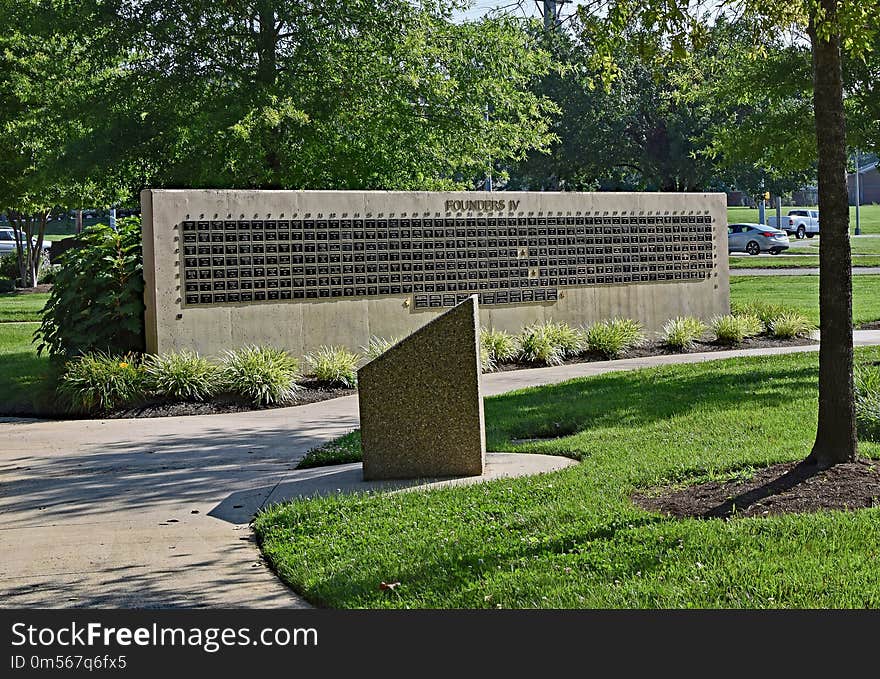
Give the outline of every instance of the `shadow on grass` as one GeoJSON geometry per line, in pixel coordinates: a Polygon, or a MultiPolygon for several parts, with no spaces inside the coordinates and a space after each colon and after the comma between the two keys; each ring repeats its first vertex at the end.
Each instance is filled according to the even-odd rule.
{"type": "Polygon", "coordinates": [[[803,461],[784,474],[763,485],[731,498],[703,513],[702,518],[729,518],[739,509],[747,508],[758,502],[773,496],[781,494],[795,487],[824,470],[821,466],[811,462],[803,461]]]}
{"type": "Polygon", "coordinates": [[[567,436],[592,428],[626,425],[636,427],[710,408],[719,411],[738,409],[743,411],[744,422],[767,407],[774,410],[794,393],[803,392],[805,398],[816,398],[811,392],[816,389],[817,373],[815,367],[780,367],[750,372],[745,364],[739,364],[735,370],[704,364],[685,372],[680,369],[622,372],[486,399],[485,406],[488,437],[494,445],[513,439],[567,436]]]}

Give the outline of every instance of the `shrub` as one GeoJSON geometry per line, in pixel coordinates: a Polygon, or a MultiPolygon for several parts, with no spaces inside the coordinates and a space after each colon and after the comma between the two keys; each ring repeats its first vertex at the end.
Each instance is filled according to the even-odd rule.
{"type": "Polygon", "coordinates": [[[233,351],[226,351],[220,374],[220,386],[223,390],[237,395],[257,405],[269,405],[283,403],[294,399],[298,388],[296,381],[300,377],[298,361],[283,350],[270,347],[249,346],[233,351]]]}
{"type": "Polygon", "coordinates": [[[731,311],[732,315],[740,317],[749,316],[757,317],[760,321],[763,327],[763,331],[771,332],[771,327],[775,319],[780,316],[789,313],[797,313],[794,309],[781,304],[763,301],[752,301],[744,303],[733,303],[731,311]]]}
{"type": "Polygon", "coordinates": [[[797,311],[788,311],[780,314],[772,320],[768,329],[774,337],[785,339],[808,336],[815,328],[814,324],[805,316],[801,313],[797,311]]]}
{"type": "Polygon", "coordinates": [[[864,440],[880,442],[880,367],[874,366],[857,366],[855,373],[855,401],[857,432],[859,437],[864,440]]]}
{"type": "Polygon", "coordinates": [[[13,292],[15,289],[14,281],[9,279],[0,278],[0,293],[4,293],[13,292]]]}
{"type": "Polygon", "coordinates": [[[48,263],[41,266],[39,273],[38,282],[40,284],[53,284],[58,270],[58,266],[49,264],[48,263]]]}
{"type": "Polygon", "coordinates": [[[552,342],[557,345],[564,356],[569,357],[577,355],[583,350],[584,344],[584,336],[580,331],[563,322],[547,322],[546,327],[552,342]]]}
{"type": "Polygon", "coordinates": [[[617,357],[627,350],[640,345],[644,340],[644,335],[641,324],[636,320],[621,318],[616,318],[611,320],[596,322],[587,329],[585,335],[585,345],[588,350],[609,359],[617,357]]]}
{"type": "Polygon", "coordinates": [[[687,316],[674,318],[667,321],[662,328],[661,334],[664,345],[673,349],[685,351],[694,348],[695,344],[703,335],[707,331],[707,326],[699,319],[687,316]]]}
{"type": "Polygon", "coordinates": [[[519,357],[523,362],[550,365],[557,365],[562,364],[565,356],[564,351],[555,340],[553,333],[546,324],[535,324],[525,328],[519,336],[519,357]]]}
{"type": "Polygon", "coordinates": [[[357,380],[357,365],[361,358],[359,354],[351,352],[343,347],[322,346],[315,352],[306,356],[306,360],[316,378],[330,386],[338,386],[352,388],[356,386],[357,380]]]}
{"type": "Polygon", "coordinates": [[[368,362],[377,358],[401,340],[396,337],[388,339],[376,336],[371,336],[367,344],[360,348],[368,362]]]}
{"type": "Polygon", "coordinates": [[[725,344],[739,344],[746,338],[758,335],[763,331],[763,325],[758,317],[750,314],[736,315],[731,314],[714,318],[711,323],[711,327],[717,342],[725,344]]]}
{"type": "Polygon", "coordinates": [[[14,250],[0,255],[0,277],[14,281],[20,278],[20,271],[16,251],[14,250]]]}
{"type": "Polygon", "coordinates": [[[184,350],[180,352],[149,356],[144,360],[144,378],[146,388],[152,395],[190,401],[203,401],[209,398],[219,389],[219,371],[216,366],[196,353],[184,350]]]}
{"type": "Polygon", "coordinates": [[[143,289],[140,219],[126,218],[117,222],[117,232],[106,225],[89,226],[80,236],[81,247],[68,250],[58,257],[58,265],[53,286],[43,313],[42,323],[35,335],[39,353],[46,351],[52,355],[69,355],[98,351],[109,353],[142,352],[144,348],[143,289]]]}
{"type": "Polygon", "coordinates": [[[144,373],[142,367],[137,364],[138,357],[130,354],[120,356],[97,352],[82,355],[67,362],[59,379],[58,388],[59,394],[66,399],[72,410],[83,412],[107,411],[135,404],[144,397],[144,373]]]}
{"type": "Polygon", "coordinates": [[[490,363],[494,370],[499,363],[511,361],[517,357],[519,350],[517,338],[513,335],[501,330],[482,328],[480,332],[481,358],[484,365],[484,371],[488,371],[485,366],[490,363]]]}

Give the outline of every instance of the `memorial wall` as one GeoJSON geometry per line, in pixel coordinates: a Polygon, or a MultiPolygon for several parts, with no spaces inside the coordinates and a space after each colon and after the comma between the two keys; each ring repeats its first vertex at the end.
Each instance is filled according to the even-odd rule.
{"type": "Polygon", "coordinates": [[[648,329],[658,329],[668,318],[685,314],[708,318],[728,311],[728,278],[726,240],[726,202],[723,194],[469,192],[465,193],[199,190],[147,190],[142,193],[147,349],[155,353],[188,348],[210,355],[246,344],[273,344],[300,355],[326,344],[344,345],[357,351],[373,335],[389,338],[408,334],[439,312],[475,293],[479,298],[482,324],[515,332],[532,322],[552,319],[578,325],[616,316],[640,319],[648,329]]]}

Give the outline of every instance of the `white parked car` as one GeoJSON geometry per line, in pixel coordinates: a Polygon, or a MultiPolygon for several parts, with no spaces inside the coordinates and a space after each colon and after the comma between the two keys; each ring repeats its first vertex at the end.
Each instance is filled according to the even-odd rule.
{"type": "Polygon", "coordinates": [[[789,211],[787,216],[782,217],[782,223],[777,226],[775,214],[768,219],[768,225],[774,228],[778,228],[785,231],[790,235],[796,235],[797,239],[811,238],[819,233],[819,211],[806,209],[793,209],[789,211]]]}
{"type": "MultiPolygon", "coordinates": [[[[14,252],[16,249],[16,241],[13,229],[0,228],[0,255],[10,252],[14,252]]],[[[51,246],[51,241],[44,241],[43,246],[44,250],[51,246]]],[[[36,247],[36,240],[35,236],[32,240],[33,246],[36,247]]]]}

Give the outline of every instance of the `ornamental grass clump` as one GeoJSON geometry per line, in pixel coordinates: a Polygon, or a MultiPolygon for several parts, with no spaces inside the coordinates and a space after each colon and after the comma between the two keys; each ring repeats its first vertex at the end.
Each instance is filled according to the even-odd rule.
{"type": "Polygon", "coordinates": [[[584,346],[584,337],[582,332],[574,328],[563,322],[551,322],[545,324],[552,342],[558,347],[565,357],[572,357],[582,353],[584,346]]]}
{"type": "Polygon", "coordinates": [[[563,363],[565,355],[563,348],[558,344],[557,339],[547,324],[536,324],[524,328],[518,338],[519,352],[519,358],[522,362],[546,365],[559,365],[563,363]]]}
{"type": "Polygon", "coordinates": [[[664,345],[672,349],[680,351],[688,351],[694,348],[696,343],[707,330],[707,325],[697,318],[686,316],[670,319],[665,323],[661,331],[662,340],[664,345]]]}
{"type": "Polygon", "coordinates": [[[82,355],[67,362],[59,379],[58,392],[68,403],[71,410],[84,413],[105,412],[136,404],[144,398],[144,371],[138,363],[138,357],[133,354],[117,355],[101,352],[94,352],[82,355]]]}
{"type": "Polygon", "coordinates": [[[711,328],[717,343],[734,345],[742,343],[747,338],[756,336],[762,333],[764,329],[762,322],[757,316],[751,314],[735,315],[716,316],[711,323],[711,328]]]}
{"type": "Polygon", "coordinates": [[[789,339],[809,336],[815,328],[814,324],[804,315],[797,311],[792,310],[782,313],[773,319],[768,328],[769,332],[775,337],[781,339],[789,339]]]}
{"type": "Polygon", "coordinates": [[[220,372],[217,366],[195,352],[184,350],[160,355],[153,355],[146,357],[143,364],[145,387],[152,396],[185,401],[205,401],[216,393],[220,385],[220,372]]]}
{"type": "Polygon", "coordinates": [[[484,373],[496,369],[499,364],[514,361],[519,353],[519,347],[517,337],[502,330],[482,328],[480,332],[481,358],[483,365],[484,373]],[[492,367],[487,369],[488,365],[492,367]]]}
{"type": "Polygon", "coordinates": [[[775,320],[780,316],[791,313],[797,313],[794,309],[781,304],[764,301],[751,301],[749,302],[732,304],[731,315],[739,317],[757,317],[763,326],[762,332],[771,332],[771,328],[775,320]]]}
{"type": "Polygon", "coordinates": [[[283,350],[271,347],[249,346],[236,350],[226,352],[220,372],[220,385],[222,390],[238,396],[256,405],[272,405],[284,403],[294,399],[298,390],[297,381],[300,377],[299,362],[283,350]]]}
{"type": "Polygon", "coordinates": [[[597,322],[587,328],[585,334],[585,344],[588,351],[598,354],[605,358],[610,359],[618,357],[626,351],[642,344],[645,337],[640,322],[631,319],[619,318],[597,322]]]}
{"type": "Polygon", "coordinates": [[[340,346],[321,346],[317,351],[305,357],[315,378],[319,381],[329,386],[351,388],[355,387],[357,383],[357,366],[361,359],[360,355],[340,346]]]}
{"type": "Polygon", "coordinates": [[[374,360],[400,341],[400,338],[396,337],[388,339],[374,335],[370,337],[367,344],[360,348],[367,362],[374,360]]]}
{"type": "Polygon", "coordinates": [[[858,437],[863,440],[876,442],[880,442],[880,366],[857,366],[854,377],[856,421],[858,437]]]}

